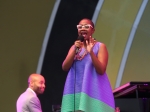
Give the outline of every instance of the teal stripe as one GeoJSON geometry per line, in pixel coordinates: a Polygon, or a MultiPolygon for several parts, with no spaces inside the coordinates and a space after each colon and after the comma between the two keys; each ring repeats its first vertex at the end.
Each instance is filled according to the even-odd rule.
{"type": "MultiPolygon", "coordinates": [[[[79,94],[75,94],[75,110],[81,110],[85,112],[114,112],[114,109],[103,102],[93,98],[89,97],[87,94],[83,93],[77,93],[79,94]]],[[[68,95],[64,95],[63,97],[62,104],[62,108],[61,112],[65,112],[74,111],[74,94],[70,94],[68,95]]]]}

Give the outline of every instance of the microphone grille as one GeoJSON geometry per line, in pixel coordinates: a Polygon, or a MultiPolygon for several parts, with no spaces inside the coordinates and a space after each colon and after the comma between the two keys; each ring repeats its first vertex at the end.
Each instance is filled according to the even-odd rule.
{"type": "Polygon", "coordinates": [[[84,37],[81,35],[80,35],[77,40],[80,40],[82,43],[84,41],[84,37]]]}

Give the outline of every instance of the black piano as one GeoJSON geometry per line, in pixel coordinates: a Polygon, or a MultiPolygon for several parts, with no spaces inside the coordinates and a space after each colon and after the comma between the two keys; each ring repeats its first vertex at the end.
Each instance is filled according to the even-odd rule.
{"type": "Polygon", "coordinates": [[[150,112],[150,82],[129,82],[113,90],[113,93],[115,100],[116,107],[119,107],[121,111],[122,112],[150,112]]]}

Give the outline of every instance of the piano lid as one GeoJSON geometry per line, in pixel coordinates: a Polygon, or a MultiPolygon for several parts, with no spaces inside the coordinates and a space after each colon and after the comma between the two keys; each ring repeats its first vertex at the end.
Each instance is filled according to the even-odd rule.
{"type": "Polygon", "coordinates": [[[143,82],[137,81],[139,82],[135,81],[131,81],[133,82],[129,82],[113,90],[114,97],[117,98],[135,98],[139,97],[137,98],[141,97],[141,98],[145,97],[147,97],[145,98],[150,97],[150,82],[143,82]]]}

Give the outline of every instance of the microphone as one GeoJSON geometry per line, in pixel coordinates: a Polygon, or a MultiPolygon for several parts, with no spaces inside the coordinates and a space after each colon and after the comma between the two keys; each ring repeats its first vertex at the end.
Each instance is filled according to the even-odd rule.
{"type": "MultiPolygon", "coordinates": [[[[81,35],[79,36],[78,36],[77,40],[80,40],[82,43],[84,41],[84,37],[81,35]]],[[[79,47],[77,47],[76,50],[76,55],[79,51],[79,47]]]]}
{"type": "Polygon", "coordinates": [[[84,37],[81,35],[76,39],[79,40],[82,42],[84,41],[84,37]]]}

